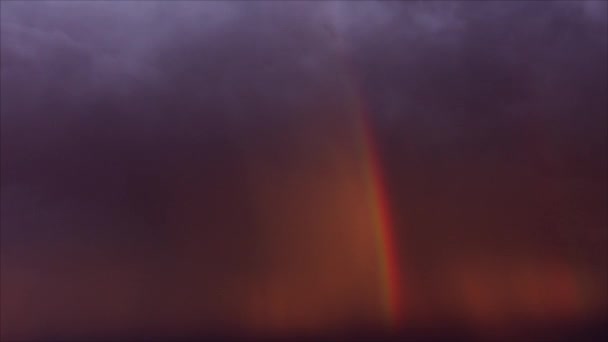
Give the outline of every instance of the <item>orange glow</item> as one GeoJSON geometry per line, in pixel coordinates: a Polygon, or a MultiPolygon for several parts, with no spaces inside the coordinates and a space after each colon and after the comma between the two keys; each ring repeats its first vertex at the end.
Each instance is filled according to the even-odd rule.
{"type": "Polygon", "coordinates": [[[559,318],[580,318],[585,311],[579,280],[575,271],[571,266],[548,262],[528,260],[516,262],[501,262],[494,265],[485,265],[469,261],[453,266],[451,282],[457,284],[457,292],[462,299],[459,315],[464,315],[466,320],[475,328],[495,328],[522,320],[531,321],[559,318]]]}
{"type": "MultiPolygon", "coordinates": [[[[379,301],[380,268],[378,262],[377,215],[370,202],[367,170],[368,166],[360,156],[360,136],[352,128],[346,133],[352,138],[345,141],[332,140],[320,150],[310,153],[313,167],[303,169],[298,165],[281,168],[252,159],[247,164],[249,190],[257,221],[264,226],[281,228],[273,230],[267,246],[267,259],[256,274],[247,282],[242,311],[244,329],[257,336],[274,336],[278,334],[321,333],[343,328],[355,321],[374,325],[385,321],[383,306],[386,300],[379,301]]],[[[310,135],[322,135],[324,127],[309,128],[317,133],[310,135]]]]}

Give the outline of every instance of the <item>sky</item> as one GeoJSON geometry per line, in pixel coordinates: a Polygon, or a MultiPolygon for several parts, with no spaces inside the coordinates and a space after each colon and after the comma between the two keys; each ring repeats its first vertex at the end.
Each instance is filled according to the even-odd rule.
{"type": "Polygon", "coordinates": [[[101,336],[243,334],[249,336],[339,331],[365,327],[376,329],[399,316],[399,324],[415,325],[457,320],[478,328],[515,320],[584,319],[607,314],[608,218],[608,4],[602,0],[579,1],[198,1],[1,1],[0,6],[0,300],[1,334],[10,339],[78,338],[101,336]]]}

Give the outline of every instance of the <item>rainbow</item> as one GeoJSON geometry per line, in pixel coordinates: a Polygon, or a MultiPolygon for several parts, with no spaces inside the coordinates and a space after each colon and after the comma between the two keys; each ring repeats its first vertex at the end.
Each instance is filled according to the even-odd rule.
{"type": "Polygon", "coordinates": [[[391,218],[389,198],[386,189],[382,164],[378,151],[369,112],[363,100],[363,91],[357,85],[354,69],[349,59],[343,54],[343,64],[346,68],[348,79],[349,91],[353,101],[352,106],[355,117],[356,136],[359,137],[358,141],[359,149],[364,165],[364,176],[367,196],[372,213],[372,224],[374,231],[376,247],[378,254],[382,293],[382,302],[385,318],[391,330],[398,329],[403,321],[403,306],[401,274],[399,264],[399,256],[396,249],[396,240],[394,234],[394,226],[391,218]]]}
{"type": "Polygon", "coordinates": [[[394,226],[391,218],[389,198],[386,189],[380,156],[377,149],[376,142],[368,109],[364,101],[364,93],[362,87],[357,81],[356,70],[350,57],[346,50],[347,45],[344,38],[335,27],[330,24],[328,26],[330,36],[337,45],[339,60],[347,76],[347,85],[352,101],[352,106],[355,117],[356,136],[360,137],[357,142],[364,165],[364,176],[367,195],[372,213],[372,225],[374,232],[379,265],[382,294],[382,303],[385,319],[388,324],[389,329],[393,331],[400,328],[403,322],[404,314],[403,286],[399,264],[399,256],[396,249],[396,240],[394,234],[394,226]]]}
{"type": "Polygon", "coordinates": [[[396,242],[394,234],[394,226],[391,218],[389,198],[386,189],[382,167],[368,113],[360,96],[357,96],[358,102],[356,108],[357,132],[360,137],[360,149],[364,162],[364,169],[366,190],[372,214],[372,224],[374,231],[376,247],[378,254],[383,306],[384,314],[390,329],[398,329],[402,321],[402,307],[403,303],[402,292],[402,286],[400,276],[399,258],[396,248],[396,242]]]}

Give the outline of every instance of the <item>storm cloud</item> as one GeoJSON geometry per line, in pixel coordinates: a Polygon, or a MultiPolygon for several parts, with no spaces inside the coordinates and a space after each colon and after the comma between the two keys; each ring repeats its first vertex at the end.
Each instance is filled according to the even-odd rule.
{"type": "Polygon", "coordinates": [[[357,123],[364,105],[384,172],[402,270],[408,276],[406,296],[413,317],[451,314],[460,288],[449,285],[479,269],[518,271],[521,264],[578,274],[590,299],[584,310],[606,312],[606,261],[608,188],[608,3],[606,1],[345,1],[341,2],[185,1],[2,1],[0,14],[1,166],[2,333],[27,338],[130,332],[200,333],[258,329],[265,331],[314,331],[361,324],[378,324],[380,310],[373,231],[366,227],[371,215],[365,187],[365,159],[360,155],[357,123]]]}

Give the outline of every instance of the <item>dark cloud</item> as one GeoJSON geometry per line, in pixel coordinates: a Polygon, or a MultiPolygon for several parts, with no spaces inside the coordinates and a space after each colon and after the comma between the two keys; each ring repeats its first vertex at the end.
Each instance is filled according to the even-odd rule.
{"type": "MultiPolygon", "coordinates": [[[[474,272],[482,255],[491,267],[517,268],[518,262],[551,263],[574,269],[599,289],[605,282],[605,260],[607,192],[608,8],[604,1],[297,2],[3,1],[0,17],[1,145],[2,302],[2,316],[12,334],[65,332],[75,312],[90,312],[80,325],[81,332],[104,330],[89,322],[105,322],[111,331],[143,331],[152,323],[161,331],[234,329],[324,329],[341,324],[378,319],[377,276],[372,231],[365,227],[371,216],[363,173],[368,161],[361,157],[357,102],[367,105],[385,171],[403,268],[411,274],[412,310],[454,304],[437,293],[455,291],[446,281],[449,272],[474,272]],[[61,313],[45,327],[28,325],[47,319],[45,309],[61,313]],[[100,300],[68,300],[70,292],[86,298],[99,293],[100,300]],[[19,307],[30,307],[31,316],[19,312],[19,307]]],[[[587,290],[603,311],[607,299],[587,290]]]]}

